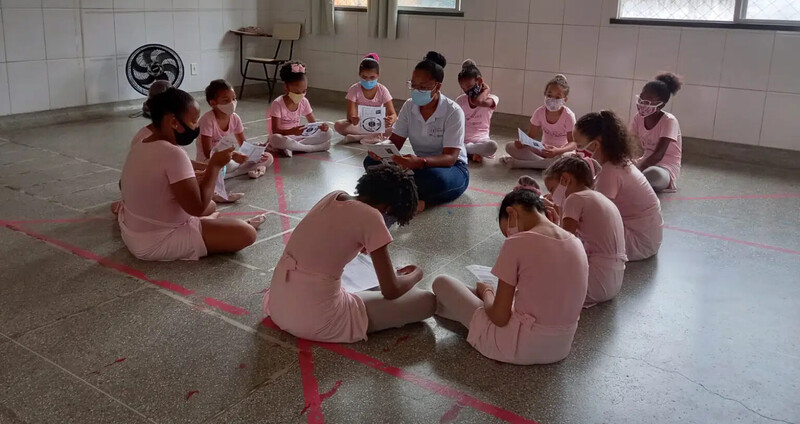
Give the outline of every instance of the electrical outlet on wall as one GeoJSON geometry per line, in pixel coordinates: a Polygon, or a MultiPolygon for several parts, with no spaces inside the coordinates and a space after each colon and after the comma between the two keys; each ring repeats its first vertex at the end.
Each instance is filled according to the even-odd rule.
{"type": "Polygon", "coordinates": [[[190,65],[190,69],[191,75],[198,75],[198,64],[196,63],[191,63],[190,65]]]}

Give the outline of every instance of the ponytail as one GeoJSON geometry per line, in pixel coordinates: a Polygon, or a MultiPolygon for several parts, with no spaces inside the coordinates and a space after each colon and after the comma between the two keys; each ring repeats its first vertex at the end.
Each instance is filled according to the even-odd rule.
{"type": "Polygon", "coordinates": [[[613,111],[607,110],[602,110],[599,112],[592,112],[581,117],[575,124],[575,129],[579,131],[590,140],[600,140],[601,150],[605,158],[613,164],[622,165],[628,162],[633,156],[632,148],[625,125],[622,122],[613,111]]]}

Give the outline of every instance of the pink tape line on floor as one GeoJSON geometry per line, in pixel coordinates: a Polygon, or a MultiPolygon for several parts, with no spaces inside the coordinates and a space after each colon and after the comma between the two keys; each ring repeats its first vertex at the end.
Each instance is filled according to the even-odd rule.
{"type": "Polygon", "coordinates": [[[682,232],[725,241],[749,246],[791,254],[800,255],[800,251],[793,250],[764,244],[730,238],[728,237],[681,228],[664,225],[663,228],[669,230],[682,232]]]}

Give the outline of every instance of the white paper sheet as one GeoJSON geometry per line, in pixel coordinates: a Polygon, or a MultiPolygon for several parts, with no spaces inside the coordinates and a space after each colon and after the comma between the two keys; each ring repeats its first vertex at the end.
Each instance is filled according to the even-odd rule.
{"type": "Polygon", "coordinates": [[[216,194],[223,198],[224,200],[228,200],[228,195],[227,190],[225,184],[225,179],[226,169],[224,166],[220,171],[218,175],[217,181],[216,181],[214,190],[216,194]]]}
{"type": "Polygon", "coordinates": [[[498,278],[491,273],[491,268],[486,266],[478,265],[470,265],[465,267],[469,271],[477,278],[479,282],[483,282],[492,285],[496,290],[498,283],[498,278]]]}
{"type": "Polygon", "coordinates": [[[541,142],[530,137],[522,130],[518,128],[518,135],[520,142],[524,145],[532,147],[541,150],[545,150],[545,145],[541,142]]]}
{"type": "Polygon", "coordinates": [[[385,144],[368,145],[368,150],[374,153],[378,156],[384,159],[390,160],[393,156],[399,156],[401,155],[395,145],[391,143],[385,144]]]}
{"type": "Polygon", "coordinates": [[[371,257],[363,253],[359,253],[354,260],[345,266],[341,281],[342,286],[348,293],[355,293],[375,288],[379,286],[378,278],[375,272],[371,257]]]}
{"type": "Polygon", "coordinates": [[[212,154],[218,151],[226,150],[232,147],[237,147],[238,143],[234,134],[228,134],[221,139],[213,148],[211,152],[212,154]]]}
{"type": "Polygon", "coordinates": [[[260,162],[263,155],[266,149],[266,146],[261,146],[250,143],[246,141],[239,147],[239,152],[243,154],[248,156],[248,162],[253,162],[255,163],[260,162]]]}
{"type": "Polygon", "coordinates": [[[386,118],[386,111],[385,107],[374,107],[362,105],[358,105],[359,125],[359,131],[364,134],[384,133],[386,129],[385,116],[386,118]]]}
{"type": "Polygon", "coordinates": [[[308,123],[303,127],[305,127],[303,131],[302,136],[307,137],[312,136],[321,131],[320,126],[324,123],[320,122],[317,122],[313,123],[308,123]]]}

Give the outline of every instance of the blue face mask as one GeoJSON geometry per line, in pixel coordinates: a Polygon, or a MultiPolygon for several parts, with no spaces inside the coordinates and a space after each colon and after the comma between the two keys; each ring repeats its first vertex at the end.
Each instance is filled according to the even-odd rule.
{"type": "Polygon", "coordinates": [[[424,90],[418,90],[414,89],[411,93],[411,98],[413,103],[418,106],[424,106],[432,102],[432,91],[430,90],[422,91],[424,90]]]}
{"type": "Polygon", "coordinates": [[[377,79],[375,80],[366,80],[362,79],[361,78],[360,83],[363,88],[367,90],[370,90],[376,87],[378,83],[377,79]]]}

